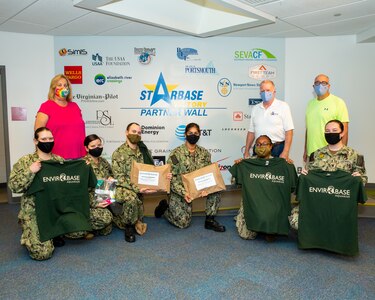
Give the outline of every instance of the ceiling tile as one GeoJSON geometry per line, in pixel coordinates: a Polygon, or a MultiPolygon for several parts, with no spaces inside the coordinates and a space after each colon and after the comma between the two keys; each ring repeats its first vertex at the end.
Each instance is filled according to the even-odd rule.
{"type": "Polygon", "coordinates": [[[343,6],[347,4],[363,5],[367,6],[371,6],[371,2],[375,3],[375,1],[371,0],[333,0],[325,1],[327,0],[282,0],[277,2],[268,4],[260,5],[256,7],[256,8],[272,15],[279,18],[283,18],[293,16],[297,16],[302,14],[325,10],[326,9],[331,9],[338,6],[343,6]]]}
{"type": "Polygon", "coordinates": [[[306,29],[320,36],[348,35],[353,35],[368,29],[375,27],[375,15],[371,15],[373,16],[364,17],[356,19],[341,21],[343,22],[338,22],[327,24],[318,25],[312,26],[307,27],[306,29]]]}
{"type": "Polygon", "coordinates": [[[347,19],[349,20],[355,18],[366,17],[369,15],[375,15],[375,8],[372,12],[368,10],[368,7],[361,5],[357,5],[353,6],[348,4],[347,6],[343,6],[338,9],[330,9],[322,11],[310,13],[292,17],[284,18],[284,20],[298,26],[302,27],[306,27],[315,25],[328,23],[341,22],[347,19]],[[339,12],[340,16],[333,16],[339,12]]]}
{"type": "Polygon", "coordinates": [[[85,15],[90,14],[90,12],[86,10],[74,7],[72,0],[39,0],[33,5],[29,7],[13,18],[14,20],[19,21],[33,23],[51,27],[53,28],[65,23],[69,22],[75,19],[85,15]]]}
{"type": "Polygon", "coordinates": [[[234,32],[223,35],[224,36],[236,36],[241,37],[252,36],[250,37],[259,36],[265,36],[269,35],[273,33],[290,31],[294,30],[298,29],[294,26],[280,20],[275,20],[277,21],[273,24],[267,25],[239,31],[234,32]]]}
{"type": "Polygon", "coordinates": [[[108,30],[116,28],[125,24],[129,23],[131,21],[120,18],[113,17],[103,14],[92,12],[59,27],[54,29],[49,32],[49,34],[56,35],[97,35],[108,30]]]}
{"type": "Polygon", "coordinates": [[[51,29],[50,27],[29,23],[17,21],[11,21],[13,20],[9,21],[8,21],[0,26],[0,31],[7,31],[21,33],[39,34],[44,33],[51,29]]]}
{"type": "Polygon", "coordinates": [[[0,0],[0,8],[1,6],[0,13],[0,17],[7,19],[14,16],[15,15],[20,11],[25,8],[37,1],[38,0],[16,0],[18,1],[12,0],[14,1],[6,0],[0,0]]]}

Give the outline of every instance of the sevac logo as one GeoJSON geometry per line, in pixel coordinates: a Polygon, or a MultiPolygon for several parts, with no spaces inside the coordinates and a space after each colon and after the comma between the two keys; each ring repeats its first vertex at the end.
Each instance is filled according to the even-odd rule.
{"type": "Polygon", "coordinates": [[[254,48],[250,50],[241,51],[243,50],[235,51],[234,54],[234,60],[259,60],[259,61],[263,60],[272,61],[276,61],[277,59],[273,54],[268,51],[264,49],[258,48],[254,48]]]}
{"type": "Polygon", "coordinates": [[[249,68],[249,77],[258,80],[272,79],[276,77],[276,68],[266,65],[258,65],[249,68]]]}
{"type": "Polygon", "coordinates": [[[207,102],[203,101],[204,90],[176,90],[178,84],[167,84],[165,81],[162,73],[160,73],[158,80],[156,84],[144,84],[147,90],[141,90],[139,100],[145,103],[149,102],[151,108],[140,108],[140,116],[150,116],[154,117],[163,116],[207,116],[207,102]]]}
{"type": "Polygon", "coordinates": [[[232,84],[230,80],[226,78],[221,78],[223,79],[220,79],[217,85],[217,88],[219,95],[223,96],[221,97],[226,97],[231,93],[232,89],[232,84]]]}

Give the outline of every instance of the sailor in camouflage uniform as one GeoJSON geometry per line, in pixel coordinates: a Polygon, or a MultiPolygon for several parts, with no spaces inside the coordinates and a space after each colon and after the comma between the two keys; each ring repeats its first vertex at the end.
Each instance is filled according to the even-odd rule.
{"type": "Polygon", "coordinates": [[[149,193],[156,192],[156,190],[143,188],[141,189],[130,181],[130,174],[133,160],[139,163],[153,164],[153,160],[151,154],[145,145],[141,141],[141,128],[139,124],[135,123],[131,123],[127,126],[126,133],[126,142],[116,149],[112,155],[112,168],[114,177],[117,181],[116,194],[116,203],[120,203],[122,207],[118,215],[114,214],[113,220],[117,227],[125,230],[125,240],[128,242],[135,242],[135,226],[137,222],[142,221],[144,216],[143,207],[143,203],[140,197],[142,193],[149,193]]]}
{"type": "MultiPolygon", "coordinates": [[[[84,144],[85,148],[88,153],[83,159],[93,168],[94,173],[98,179],[107,179],[113,176],[112,170],[110,164],[105,158],[101,157],[102,152],[103,148],[102,140],[96,134],[92,134],[85,137],[84,144]]],[[[90,193],[90,219],[92,227],[95,232],[100,235],[107,235],[111,233],[112,229],[112,221],[113,217],[111,212],[105,208],[110,204],[106,202],[98,202],[95,197],[95,193],[93,189],[90,193]]]]}
{"type": "MultiPolygon", "coordinates": [[[[311,154],[307,165],[307,170],[301,170],[304,175],[308,174],[308,170],[319,169],[326,171],[333,171],[340,170],[348,172],[355,176],[361,176],[363,184],[366,184],[367,179],[363,156],[358,154],[355,150],[347,146],[342,142],[342,138],[344,130],[344,126],[342,122],[338,120],[330,120],[325,127],[325,137],[328,145],[319,149],[311,154]]],[[[292,209],[292,210],[289,220],[291,227],[298,230],[298,225],[299,207],[298,205],[292,209]]]]}
{"type": "MultiPolygon", "coordinates": [[[[34,140],[35,145],[37,145],[37,149],[35,153],[26,155],[19,159],[14,165],[9,177],[8,186],[15,193],[23,193],[21,200],[20,211],[18,216],[19,222],[22,226],[21,245],[25,245],[29,253],[30,257],[36,260],[45,260],[50,258],[54,250],[54,244],[52,239],[45,242],[40,241],[38,225],[37,224],[35,208],[35,195],[25,196],[26,192],[33,181],[36,173],[41,169],[41,160],[51,160],[64,161],[61,157],[51,153],[53,145],[53,137],[51,131],[45,127],[41,127],[35,131],[34,140]]],[[[63,241],[60,239],[56,240],[57,246],[62,246],[63,241]]]]}
{"type": "MultiPolygon", "coordinates": [[[[201,132],[198,124],[190,123],[185,127],[185,134],[186,142],[172,151],[168,159],[168,164],[172,165],[172,175],[170,199],[168,204],[166,200],[161,200],[155,211],[155,216],[160,218],[163,214],[169,222],[180,228],[185,228],[190,225],[192,218],[192,206],[190,198],[186,192],[182,182],[181,174],[189,173],[211,164],[211,156],[209,152],[196,144],[199,139],[201,132]]],[[[208,195],[204,191],[201,196],[203,197],[207,196],[206,203],[206,215],[205,228],[220,232],[225,232],[225,227],[219,224],[214,218],[217,213],[221,198],[221,194],[219,192],[208,195]]]]}

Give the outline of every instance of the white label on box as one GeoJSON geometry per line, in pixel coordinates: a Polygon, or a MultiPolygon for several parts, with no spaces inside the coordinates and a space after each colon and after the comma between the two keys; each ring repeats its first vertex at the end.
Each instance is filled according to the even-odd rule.
{"type": "Polygon", "coordinates": [[[194,182],[197,190],[201,190],[205,188],[206,188],[217,185],[216,184],[216,183],[213,173],[210,173],[194,178],[194,182]]]}
{"type": "Polygon", "coordinates": [[[140,171],[139,172],[138,184],[150,185],[154,186],[158,186],[159,180],[159,174],[158,172],[140,171]]]}

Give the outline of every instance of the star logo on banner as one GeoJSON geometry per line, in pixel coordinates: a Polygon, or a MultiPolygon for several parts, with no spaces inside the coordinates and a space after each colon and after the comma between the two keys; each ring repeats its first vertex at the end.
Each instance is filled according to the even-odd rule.
{"type": "Polygon", "coordinates": [[[166,84],[163,76],[161,72],[158,79],[156,86],[155,84],[144,84],[145,87],[150,90],[153,91],[153,97],[152,97],[150,106],[152,106],[156,103],[161,100],[163,100],[169,104],[171,104],[170,93],[172,91],[179,85],[177,84],[166,84]]]}

